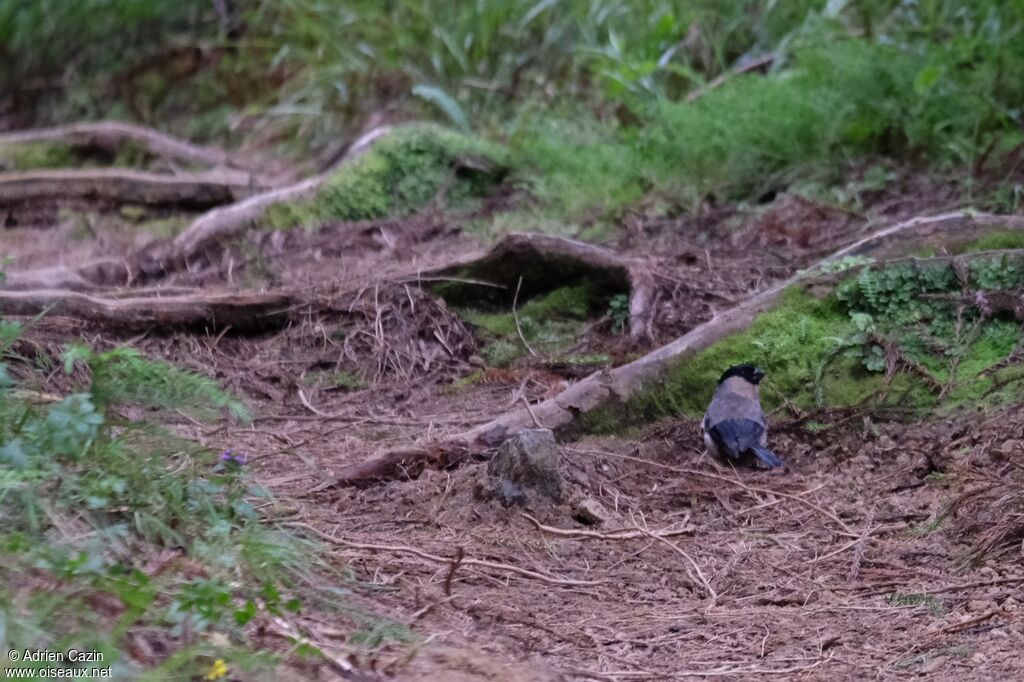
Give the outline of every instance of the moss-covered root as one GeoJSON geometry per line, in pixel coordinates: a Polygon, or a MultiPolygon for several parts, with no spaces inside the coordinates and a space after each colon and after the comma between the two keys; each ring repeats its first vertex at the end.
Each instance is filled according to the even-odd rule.
{"type": "Polygon", "coordinates": [[[945,409],[1003,403],[1014,398],[1024,367],[1005,363],[1020,343],[1020,324],[1012,311],[986,303],[1000,292],[1024,288],[1024,256],[1012,251],[1005,256],[977,257],[959,271],[949,259],[867,267],[850,276],[824,298],[814,298],[797,285],[788,289],[774,308],[760,315],[749,327],[672,366],[661,377],[624,401],[612,401],[579,417],[577,429],[606,433],[677,413],[698,416],[705,408],[722,369],[740,362],[753,362],[766,369],[768,377],[762,385],[762,402],[768,411],[783,405],[806,409],[860,405],[871,401],[920,409],[945,409]],[[966,285],[975,292],[965,300],[961,289],[966,285]]]}
{"type": "Polygon", "coordinates": [[[311,199],[276,205],[268,214],[266,223],[275,228],[310,226],[329,220],[351,221],[410,214],[436,201],[448,206],[462,206],[486,196],[505,175],[506,150],[482,139],[429,124],[413,124],[396,130],[377,142],[367,153],[336,171],[311,199]]]}

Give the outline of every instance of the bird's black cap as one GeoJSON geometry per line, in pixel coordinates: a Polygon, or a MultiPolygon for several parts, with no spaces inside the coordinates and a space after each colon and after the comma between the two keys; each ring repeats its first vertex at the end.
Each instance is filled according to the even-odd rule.
{"type": "Polygon", "coordinates": [[[740,377],[752,384],[757,385],[765,377],[765,373],[762,369],[750,364],[739,364],[731,367],[724,372],[719,381],[721,383],[732,377],[740,377]]]}

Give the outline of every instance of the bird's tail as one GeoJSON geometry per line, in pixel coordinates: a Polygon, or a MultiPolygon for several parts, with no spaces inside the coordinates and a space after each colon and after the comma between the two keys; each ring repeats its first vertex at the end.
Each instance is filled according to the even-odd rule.
{"type": "Polygon", "coordinates": [[[770,467],[776,467],[781,466],[784,464],[782,460],[777,457],[773,452],[764,447],[759,446],[755,446],[751,448],[759,460],[770,467]]]}

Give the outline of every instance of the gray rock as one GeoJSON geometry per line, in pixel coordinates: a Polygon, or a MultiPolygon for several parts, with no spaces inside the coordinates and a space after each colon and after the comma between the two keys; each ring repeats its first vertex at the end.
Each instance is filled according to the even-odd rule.
{"type": "Polygon", "coordinates": [[[576,499],[573,504],[573,515],[576,520],[586,525],[601,525],[609,516],[607,509],[597,500],[589,496],[576,499]]]}
{"type": "Polygon", "coordinates": [[[525,491],[534,490],[555,502],[561,501],[562,487],[559,471],[559,453],[552,430],[546,429],[532,429],[522,431],[503,442],[488,465],[488,473],[492,481],[492,489],[504,506],[525,502],[525,491]]]}

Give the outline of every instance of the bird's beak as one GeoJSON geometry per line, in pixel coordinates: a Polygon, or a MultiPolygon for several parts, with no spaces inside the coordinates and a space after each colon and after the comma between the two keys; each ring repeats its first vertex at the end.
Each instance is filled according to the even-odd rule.
{"type": "Polygon", "coordinates": [[[765,372],[761,369],[756,367],[755,372],[755,377],[757,381],[758,382],[759,382],[764,379],[765,375],[765,372]]]}

